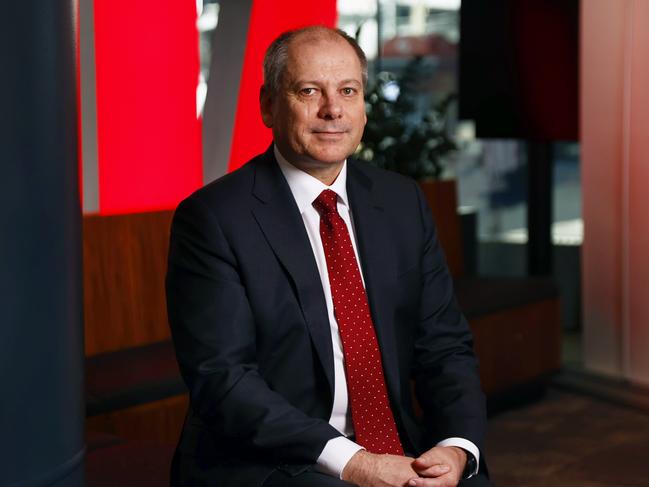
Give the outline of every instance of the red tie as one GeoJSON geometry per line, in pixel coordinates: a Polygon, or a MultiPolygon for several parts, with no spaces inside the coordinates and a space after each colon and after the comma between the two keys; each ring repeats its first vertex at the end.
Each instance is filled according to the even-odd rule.
{"type": "Polygon", "coordinates": [[[381,357],[365,291],[347,227],[337,210],[337,194],[331,190],[324,190],[313,203],[320,216],[320,232],[325,254],[335,314],[342,341],[348,391],[350,399],[352,417],[357,443],[373,453],[388,453],[403,456],[403,450],[388,399],[382,364],[381,357]]]}

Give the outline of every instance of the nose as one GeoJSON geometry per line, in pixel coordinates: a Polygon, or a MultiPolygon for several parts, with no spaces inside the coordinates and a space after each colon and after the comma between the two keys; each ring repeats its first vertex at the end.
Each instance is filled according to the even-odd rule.
{"type": "Polygon", "coordinates": [[[342,117],[342,105],[336,93],[324,92],[322,97],[319,109],[318,116],[323,119],[329,120],[338,119],[342,117]]]}

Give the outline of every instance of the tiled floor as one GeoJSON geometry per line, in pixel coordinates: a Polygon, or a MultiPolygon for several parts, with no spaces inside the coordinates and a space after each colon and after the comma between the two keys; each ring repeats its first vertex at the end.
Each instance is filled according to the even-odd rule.
{"type": "Polygon", "coordinates": [[[594,487],[649,486],[649,414],[576,394],[561,392],[551,389],[543,400],[523,408],[503,413],[490,419],[486,452],[492,478],[497,487],[594,487]]]}

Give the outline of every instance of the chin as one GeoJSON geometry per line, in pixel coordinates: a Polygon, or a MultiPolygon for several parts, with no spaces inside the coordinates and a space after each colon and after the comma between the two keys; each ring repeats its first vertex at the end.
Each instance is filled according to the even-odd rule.
{"type": "Polygon", "coordinates": [[[312,159],[319,162],[323,164],[334,164],[339,163],[343,161],[347,158],[349,154],[347,151],[339,150],[334,151],[328,150],[323,150],[311,154],[312,159]]]}

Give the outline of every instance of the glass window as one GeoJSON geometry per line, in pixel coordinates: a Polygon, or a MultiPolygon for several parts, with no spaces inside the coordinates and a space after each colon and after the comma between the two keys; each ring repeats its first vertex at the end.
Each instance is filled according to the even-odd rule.
{"type": "Polygon", "coordinates": [[[218,23],[219,9],[219,4],[218,0],[196,0],[198,18],[197,25],[199,34],[200,72],[197,93],[197,114],[202,114],[203,109],[207,93],[207,81],[209,77],[209,71],[211,59],[211,43],[213,33],[218,23]]]}
{"type": "Polygon", "coordinates": [[[411,24],[411,6],[407,5],[396,5],[395,15],[396,25],[397,29],[402,32],[407,32],[411,24]]]}
{"type": "MultiPolygon", "coordinates": [[[[415,59],[419,59],[414,82],[410,81],[412,110],[408,118],[412,126],[419,124],[429,109],[450,95],[458,95],[460,23],[460,0],[389,0],[371,1],[339,0],[340,27],[352,35],[360,32],[361,45],[369,55],[371,69],[370,88],[378,81],[389,78],[397,82],[386,86],[392,96],[398,97],[403,91],[403,79],[415,59]]],[[[444,178],[456,178],[458,186],[458,205],[462,214],[472,215],[474,237],[479,248],[478,271],[487,274],[499,273],[507,266],[514,275],[524,275],[527,271],[526,259],[528,195],[527,145],[525,141],[512,139],[477,139],[472,120],[458,120],[456,106],[452,102],[449,107],[447,126],[459,149],[445,158],[444,178]],[[501,255],[515,256],[510,264],[503,266],[501,255]],[[502,249],[494,254],[488,249],[502,249]]],[[[554,148],[554,210],[553,239],[556,244],[580,244],[582,232],[581,223],[578,143],[555,143],[554,148]]]]}
{"type": "Polygon", "coordinates": [[[580,245],[583,240],[583,224],[581,206],[580,151],[578,142],[558,142],[553,145],[554,160],[553,211],[554,219],[552,232],[554,245],[580,245]]]}

